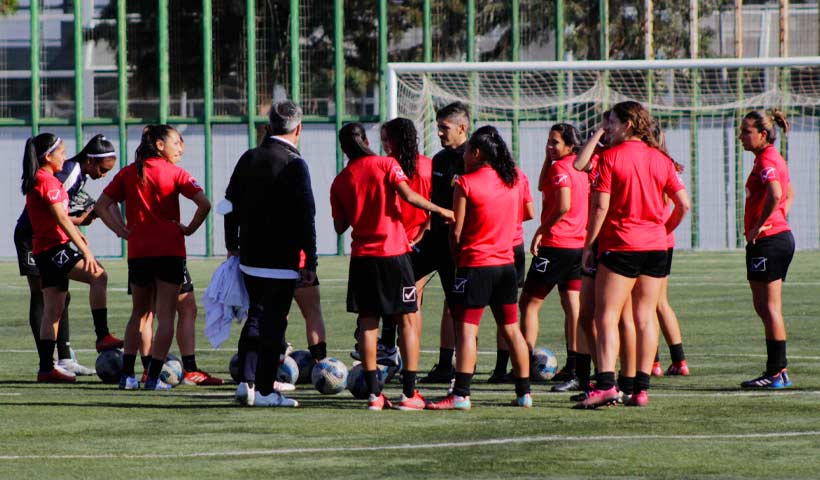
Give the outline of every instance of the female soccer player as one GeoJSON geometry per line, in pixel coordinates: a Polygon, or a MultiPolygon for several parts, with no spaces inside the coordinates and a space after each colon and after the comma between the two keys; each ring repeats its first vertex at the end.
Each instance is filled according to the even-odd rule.
{"type": "Polygon", "coordinates": [[[542,191],[541,224],[533,237],[530,248],[534,256],[519,303],[522,316],[522,331],[531,352],[537,342],[539,322],[538,313],[545,298],[557,284],[565,317],[564,327],[567,351],[567,362],[563,370],[566,374],[559,379],[565,381],[575,377],[576,335],[580,305],[579,297],[581,257],[586,230],[589,195],[589,180],[588,175],[573,168],[573,163],[581,143],[580,134],[574,126],[564,123],[551,126],[547,144],[547,151],[549,166],[538,188],[542,191]]]}
{"type": "Polygon", "coordinates": [[[464,152],[465,172],[456,182],[454,197],[454,211],[457,219],[451,230],[450,244],[457,264],[456,278],[454,284],[454,317],[457,329],[456,374],[452,393],[442,400],[429,404],[428,408],[436,410],[467,410],[471,409],[470,386],[476,362],[477,338],[479,323],[485,307],[489,305],[510,349],[515,379],[516,400],[512,404],[522,407],[531,407],[528,348],[518,326],[517,281],[514,263],[513,243],[521,200],[516,168],[506,144],[494,127],[484,126],[475,131],[468,141],[464,152]]]}
{"type": "Polygon", "coordinates": [[[746,258],[747,276],[752,292],[754,309],[764,324],[767,352],[766,372],[756,378],[741,383],[742,388],[768,388],[777,389],[790,387],[792,383],[787,372],[786,333],[782,310],[782,286],[794,253],[795,243],[787,218],[794,196],[787,164],[774,146],[777,136],[776,123],[786,135],[789,130],[789,124],[783,113],[776,110],[769,115],[761,111],[754,111],[747,114],[742,122],[739,138],[745,150],[755,154],[754,165],[746,183],[747,194],[744,212],[744,232],[746,240],[746,258]]]}
{"type": "Polygon", "coordinates": [[[89,297],[93,320],[98,329],[98,336],[105,331],[97,347],[111,348],[118,342],[107,332],[107,317],[106,298],[107,274],[92,254],[84,237],[71,220],[68,213],[69,197],[61,182],[55,175],[63,170],[65,159],[65,146],[60,138],[50,133],[44,133],[27,140],[23,157],[22,191],[26,198],[26,210],[32,226],[32,255],[39,274],[43,301],[43,308],[39,341],[37,345],[40,362],[37,381],[49,383],[72,383],[77,379],[74,375],[54,367],[53,357],[59,325],[66,303],[69,279],[80,281],[90,285],[89,297]],[[70,247],[69,242],[74,243],[79,252],[70,247]]]}
{"type": "Polygon", "coordinates": [[[671,160],[658,149],[648,112],[638,102],[628,101],[614,105],[610,115],[607,134],[613,146],[605,151],[598,167],[597,183],[593,187],[590,218],[583,257],[583,265],[591,265],[592,243],[599,239],[599,259],[596,282],[594,323],[597,330],[596,349],[596,389],[590,392],[588,398],[577,404],[578,408],[591,408],[617,401],[619,395],[615,385],[615,363],[619,347],[618,322],[626,300],[631,296],[637,339],[637,371],[635,381],[635,392],[626,405],[647,406],[650,372],[657,346],[658,336],[655,315],[660,287],[666,264],[666,235],[676,227],[689,208],[689,199],[671,160]],[[676,208],[664,225],[664,192],[672,199],[676,208]]]}
{"type": "Polygon", "coordinates": [[[341,148],[349,160],[348,164],[334,180],[330,192],[332,212],[336,233],[341,234],[352,227],[352,241],[347,300],[347,311],[358,314],[357,323],[360,330],[358,343],[369,394],[368,409],[376,411],[391,406],[381,391],[376,372],[378,325],[381,316],[395,316],[400,327],[400,348],[403,354],[404,370],[402,375],[403,391],[398,407],[402,410],[422,410],[426,402],[415,389],[419,350],[418,328],[413,313],[417,312],[417,297],[414,277],[408,254],[410,247],[401,219],[401,207],[399,197],[411,204],[439,215],[449,222],[453,219],[452,211],[436,206],[411,189],[406,175],[394,158],[377,156],[369,147],[364,128],[360,123],[352,123],[344,126],[339,133],[341,148]]]}
{"type": "Polygon", "coordinates": [[[129,389],[140,388],[134,374],[134,364],[140,341],[139,329],[141,323],[151,312],[155,312],[158,324],[151,351],[152,357],[144,387],[148,390],[167,390],[172,387],[159,380],[159,375],[174,335],[174,323],[186,254],[184,237],[193,234],[205,219],[210,209],[210,203],[195,179],[176,164],[180,161],[182,148],[179,133],[170,125],[149,125],[144,128],[140,144],[137,149],[135,162],[119,171],[98,200],[95,210],[104,223],[120,237],[128,240],[129,285],[132,291],[133,310],[126,329],[125,350],[120,388],[129,389]],[[187,226],[180,223],[179,194],[193,200],[198,209],[187,226]],[[116,209],[109,209],[112,203],[126,202],[127,227],[116,209]]]}

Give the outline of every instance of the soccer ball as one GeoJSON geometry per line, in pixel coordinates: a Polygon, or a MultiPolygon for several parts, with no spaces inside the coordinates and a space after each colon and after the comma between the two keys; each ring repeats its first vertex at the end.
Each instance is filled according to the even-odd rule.
{"type": "Polygon", "coordinates": [[[283,383],[295,384],[299,377],[300,371],[299,367],[296,361],[289,356],[286,356],[281,364],[279,365],[276,380],[283,383]]]}
{"type": "Polygon", "coordinates": [[[306,350],[300,350],[291,352],[290,357],[295,361],[298,366],[299,372],[296,383],[301,384],[310,383],[312,370],[315,363],[310,352],[306,350]]]}
{"type": "Polygon", "coordinates": [[[160,379],[164,382],[170,385],[175,386],[179,385],[182,380],[183,380],[185,373],[181,363],[175,356],[169,355],[166,360],[160,373],[160,379]]]}
{"type": "Polygon", "coordinates": [[[339,359],[328,357],[317,363],[313,368],[311,375],[311,381],[314,387],[322,394],[335,394],[344,390],[347,384],[348,372],[347,367],[339,359]]]}
{"type": "Polygon", "coordinates": [[[123,355],[121,350],[117,349],[113,350],[107,350],[100,353],[97,358],[95,364],[95,369],[98,376],[103,383],[108,384],[114,384],[119,382],[123,369],[123,355]]]}
{"type": "MultiPolygon", "coordinates": [[[[350,371],[348,376],[347,387],[354,398],[361,399],[368,399],[369,394],[364,375],[363,365],[360,363],[354,366],[350,371]]],[[[377,370],[377,380],[382,387],[384,386],[385,372],[384,367],[380,366],[377,370]]]]}
{"type": "Polygon", "coordinates": [[[533,381],[545,381],[549,380],[555,375],[557,368],[557,359],[554,353],[546,347],[539,347],[533,350],[531,365],[531,371],[530,376],[533,381]]]}

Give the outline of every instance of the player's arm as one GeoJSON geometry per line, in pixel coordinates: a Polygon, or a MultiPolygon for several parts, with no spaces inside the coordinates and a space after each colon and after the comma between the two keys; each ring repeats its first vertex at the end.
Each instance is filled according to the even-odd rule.
{"type": "Polygon", "coordinates": [[[204,192],[200,190],[190,199],[196,204],[197,208],[189,224],[185,225],[178,223],[179,228],[185,236],[189,236],[196,232],[197,230],[205,220],[211,209],[211,204],[204,192]]]}
{"type": "Polygon", "coordinates": [[[598,237],[609,208],[610,200],[610,194],[605,192],[593,191],[591,201],[587,232],[583,254],[582,263],[583,268],[588,269],[594,259],[592,257],[592,250],[591,246],[598,237]]]}
{"type": "Polygon", "coordinates": [[[116,206],[114,200],[106,194],[101,194],[94,207],[94,211],[107,227],[113,231],[119,238],[127,239],[130,232],[128,231],[122,218],[120,210],[116,206]]]}
{"type": "Polygon", "coordinates": [[[418,208],[434,213],[445,219],[445,221],[449,223],[453,221],[453,211],[440,207],[431,202],[413,190],[405,180],[397,184],[397,191],[403,200],[418,208]]]}
{"type": "Polygon", "coordinates": [[[672,233],[678,226],[682,220],[689,211],[691,207],[689,196],[685,189],[681,189],[670,197],[674,205],[674,208],[670,216],[665,225],[667,234],[672,233]]]}
{"type": "Polygon", "coordinates": [[[591,166],[591,160],[599,143],[605,132],[603,127],[599,127],[590,139],[586,142],[577,155],[573,163],[574,168],[579,171],[589,171],[591,166]]]}
{"type": "Polygon", "coordinates": [[[450,249],[454,259],[458,259],[459,255],[466,211],[467,199],[461,186],[456,183],[454,191],[453,211],[454,217],[454,221],[450,229],[450,235],[449,239],[450,249]]]}
{"type": "Polygon", "coordinates": [[[782,199],[783,194],[783,190],[779,181],[774,180],[766,183],[766,194],[761,214],[754,226],[746,232],[746,239],[747,243],[754,243],[761,233],[771,228],[770,224],[767,225],[766,222],[772,214],[782,199]]]}
{"type": "Polygon", "coordinates": [[[571,189],[568,187],[563,187],[555,190],[554,200],[550,209],[544,221],[539,227],[536,232],[531,243],[531,251],[533,255],[537,255],[537,251],[541,241],[542,235],[556,224],[569,212],[571,205],[571,189]]]}
{"type": "Polygon", "coordinates": [[[795,193],[792,187],[791,182],[788,189],[786,201],[785,206],[785,214],[788,215],[792,206],[795,195],[795,193]]]}
{"type": "Polygon", "coordinates": [[[96,274],[101,268],[88,247],[86,239],[79,231],[65,211],[62,203],[54,203],[49,206],[50,211],[55,217],[60,228],[66,233],[69,238],[77,247],[84,257],[86,265],[90,273],[96,274]]]}

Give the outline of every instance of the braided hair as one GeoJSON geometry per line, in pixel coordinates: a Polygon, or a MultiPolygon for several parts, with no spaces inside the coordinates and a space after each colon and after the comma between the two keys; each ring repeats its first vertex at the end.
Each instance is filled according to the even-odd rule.
{"type": "Polygon", "coordinates": [[[395,147],[391,153],[396,159],[409,179],[412,179],[416,171],[416,161],[419,154],[418,145],[418,136],[417,131],[413,122],[406,118],[396,118],[385,123],[382,127],[386,136],[395,147]]]}
{"type": "Polygon", "coordinates": [[[495,170],[501,180],[509,187],[513,187],[518,180],[518,176],[512,156],[506,143],[500,135],[496,128],[491,126],[485,126],[476,130],[472,135],[468,141],[468,148],[480,151],[482,159],[495,170]]]}

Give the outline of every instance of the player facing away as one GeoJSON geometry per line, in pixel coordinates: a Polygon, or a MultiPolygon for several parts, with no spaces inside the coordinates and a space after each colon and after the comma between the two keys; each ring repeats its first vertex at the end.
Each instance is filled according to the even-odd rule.
{"type": "Polygon", "coordinates": [[[105,333],[102,339],[111,347],[119,342],[108,334],[106,301],[107,273],[92,254],[86,240],[69,217],[69,197],[61,182],[55,175],[62,171],[65,161],[65,145],[59,137],[49,133],[44,133],[27,140],[23,156],[22,169],[22,191],[26,198],[26,210],[32,226],[32,255],[40,277],[40,287],[43,298],[43,310],[38,344],[39,366],[37,381],[48,383],[73,383],[76,379],[75,375],[55,367],[53,357],[61,317],[65,308],[70,279],[90,284],[89,299],[93,319],[99,333],[105,333]],[[79,251],[73,249],[69,244],[73,242],[79,251]]]}
{"type": "Polygon", "coordinates": [[[457,327],[456,374],[452,393],[442,400],[428,404],[430,410],[467,410],[471,408],[470,387],[476,363],[477,337],[480,320],[485,308],[489,306],[510,350],[515,380],[516,398],[512,405],[531,408],[528,349],[518,325],[517,282],[513,250],[513,243],[521,200],[516,168],[506,144],[494,127],[486,126],[475,131],[464,149],[465,174],[457,179],[453,202],[456,219],[451,231],[450,244],[457,267],[453,290],[453,312],[457,327]]]}
{"type": "Polygon", "coordinates": [[[766,369],[761,376],[741,383],[742,388],[765,388],[778,389],[793,386],[787,371],[786,332],[782,311],[782,286],[794,254],[795,242],[787,218],[794,196],[787,165],[773,144],[777,138],[776,124],[787,134],[790,126],[783,113],[775,110],[771,115],[761,111],[754,111],[747,114],[742,121],[739,138],[745,150],[755,154],[754,165],[746,183],[746,197],[744,213],[744,233],[746,241],[746,257],[747,277],[751,289],[754,308],[764,325],[767,355],[766,369]]]}
{"type": "Polygon", "coordinates": [[[359,331],[358,345],[369,393],[368,409],[376,411],[393,406],[381,391],[381,386],[377,378],[377,347],[379,319],[383,316],[393,316],[400,328],[399,346],[403,356],[404,368],[402,376],[403,389],[398,408],[402,410],[422,410],[426,402],[415,389],[419,350],[418,328],[416,324],[417,296],[413,271],[408,254],[410,247],[402,221],[400,198],[413,205],[441,216],[447,221],[452,221],[452,212],[433,204],[411,189],[406,175],[395,159],[376,155],[370,148],[363,125],[351,122],[339,130],[339,143],[349,162],[332,183],[330,197],[335,230],[340,235],[352,227],[352,240],[347,297],[347,311],[356,314],[359,331]]]}
{"type": "Polygon", "coordinates": [[[179,133],[170,125],[147,125],[143,130],[141,141],[135,152],[135,162],[121,169],[105,189],[95,207],[96,214],[120,237],[128,241],[128,275],[132,296],[132,312],[127,326],[123,360],[123,374],[119,383],[121,389],[135,389],[140,387],[134,373],[134,365],[140,342],[140,326],[153,311],[158,323],[151,350],[152,355],[144,388],[148,390],[169,390],[171,386],[161,381],[159,376],[174,336],[174,323],[186,255],[185,237],[194,234],[210,212],[210,203],[196,180],[177,164],[181,159],[182,147],[179,133]],[[180,224],[179,194],[193,201],[197,207],[190,224],[180,224]],[[126,222],[122,218],[118,210],[110,205],[125,202],[126,222]]]}
{"type": "MultiPolygon", "coordinates": [[[[94,136],[76,156],[65,161],[62,170],[55,175],[62,184],[69,198],[69,217],[74,225],[88,225],[96,218],[93,212],[94,199],[85,192],[84,187],[89,178],[95,180],[104,177],[116,164],[117,155],[111,142],[102,135],[94,136]]],[[[20,274],[27,277],[30,291],[29,321],[36,345],[39,341],[43,309],[43,297],[40,285],[40,276],[31,253],[32,241],[32,227],[25,207],[15,226],[14,239],[17,252],[20,274]]],[[[68,373],[78,375],[93,375],[95,371],[80,364],[71,356],[69,322],[69,307],[71,296],[67,291],[65,307],[59,325],[57,337],[57,366],[68,373]]],[[[110,335],[107,330],[107,325],[97,324],[95,328],[98,351],[122,347],[122,341],[110,335]]]]}
{"type": "Polygon", "coordinates": [[[615,364],[619,348],[618,322],[627,299],[631,296],[637,339],[636,349],[637,371],[635,378],[635,393],[626,404],[636,406],[647,406],[650,373],[658,342],[658,335],[655,315],[661,282],[666,266],[667,234],[675,229],[689,208],[688,196],[671,159],[658,149],[652,130],[652,122],[648,112],[638,102],[628,101],[615,104],[610,115],[607,134],[613,147],[605,151],[598,167],[598,177],[593,188],[591,211],[582,263],[590,264],[593,242],[598,239],[599,261],[597,265],[594,322],[597,330],[596,349],[596,389],[591,391],[586,399],[576,404],[577,408],[594,408],[617,401],[619,392],[615,386],[615,364]],[[675,208],[671,217],[664,223],[664,192],[674,201],[675,208]]]}
{"type": "Polygon", "coordinates": [[[225,241],[229,255],[238,255],[250,304],[249,312],[238,343],[239,372],[241,378],[234,397],[242,405],[261,407],[298,407],[299,403],[276,390],[274,383],[280,357],[284,351],[287,320],[297,281],[313,284],[317,264],[316,251],[315,206],[308,166],[297,148],[302,131],[302,109],[288,100],[274,103],[269,113],[270,135],[258,147],[245,152],[236,164],[224,197],[232,204],[232,210],[225,215],[225,241]],[[300,254],[305,251],[305,267],[300,269],[300,254]]]}

